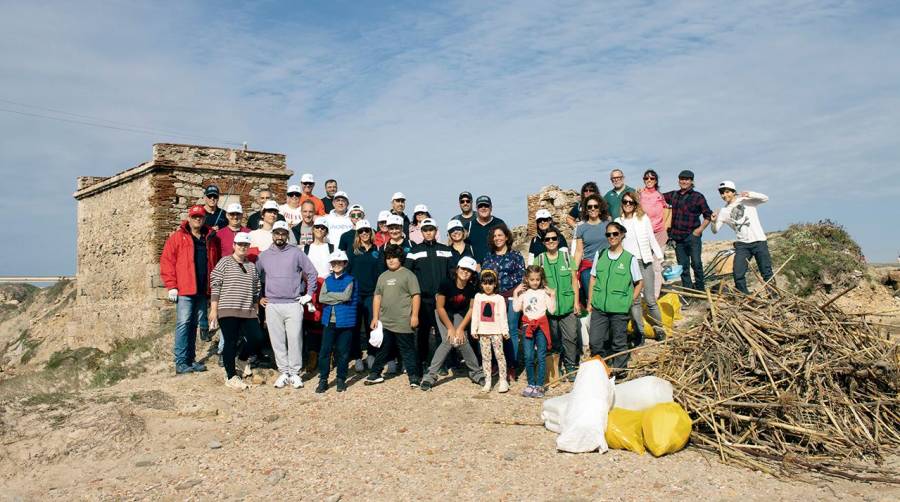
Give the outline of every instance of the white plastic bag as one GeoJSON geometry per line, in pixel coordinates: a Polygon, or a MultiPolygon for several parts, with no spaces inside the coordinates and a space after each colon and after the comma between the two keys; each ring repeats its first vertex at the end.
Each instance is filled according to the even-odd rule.
{"type": "Polygon", "coordinates": [[[590,315],[588,315],[579,319],[580,323],[579,326],[580,328],[581,340],[583,347],[585,353],[590,353],[589,343],[590,339],[590,315]]]}
{"type": "Polygon", "coordinates": [[[613,402],[614,380],[610,380],[603,364],[600,360],[591,360],[580,364],[570,399],[560,422],[560,434],[557,440],[557,448],[562,451],[577,453],[598,450],[602,453],[608,450],[605,436],[608,414],[613,402]]]}
{"type": "Polygon", "coordinates": [[[369,339],[369,343],[376,348],[380,348],[382,344],[383,340],[383,326],[381,322],[382,321],[378,321],[375,329],[371,331],[369,339]]]}
{"type": "Polygon", "coordinates": [[[671,383],[663,379],[653,376],[647,376],[616,385],[614,392],[614,407],[637,411],[642,411],[661,403],[673,401],[673,388],[671,383]]]}
{"type": "Polygon", "coordinates": [[[544,420],[545,427],[553,432],[559,433],[560,429],[559,425],[563,414],[564,414],[571,397],[571,393],[548,399],[544,401],[541,415],[541,419],[544,420]]]}

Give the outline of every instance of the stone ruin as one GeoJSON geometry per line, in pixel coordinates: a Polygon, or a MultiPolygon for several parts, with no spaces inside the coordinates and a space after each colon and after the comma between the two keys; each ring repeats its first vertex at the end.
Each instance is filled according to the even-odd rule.
{"type": "Polygon", "coordinates": [[[174,306],[166,300],[166,292],[159,277],[159,258],[167,237],[187,215],[189,206],[202,202],[205,185],[216,184],[221,189],[220,208],[232,202],[240,202],[247,213],[257,210],[256,200],[260,190],[270,189],[278,200],[283,200],[291,171],[287,169],[286,158],[283,154],[204,146],[154,143],[151,160],[110,177],[86,176],[77,178],[77,255],[75,323],[77,328],[69,332],[71,346],[83,345],[91,337],[136,337],[156,331],[161,325],[174,319],[174,306]]]}
{"type": "Polygon", "coordinates": [[[512,229],[516,249],[526,255],[530,240],[536,233],[535,213],[540,209],[547,209],[551,214],[554,224],[563,234],[571,244],[574,228],[567,223],[566,218],[572,206],[579,202],[579,193],[575,190],[563,189],[556,185],[549,185],[541,188],[538,193],[527,195],[527,223],[512,229]]]}

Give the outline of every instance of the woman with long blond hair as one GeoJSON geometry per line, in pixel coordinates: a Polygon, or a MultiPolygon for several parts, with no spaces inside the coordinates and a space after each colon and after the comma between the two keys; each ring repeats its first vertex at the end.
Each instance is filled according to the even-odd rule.
{"type": "MultiPolygon", "coordinates": [[[[628,191],[623,195],[621,216],[615,220],[627,229],[621,246],[636,258],[643,282],[642,295],[647,305],[651,317],[655,322],[653,328],[657,339],[662,340],[666,336],[661,323],[661,314],[657,304],[655,292],[656,276],[654,264],[663,259],[663,252],[655,238],[652,224],[649,217],[645,213],[640,204],[641,198],[636,191],[628,191]]],[[[643,344],[644,333],[643,310],[639,295],[631,307],[631,315],[635,328],[638,333],[635,345],[643,344]]]]}

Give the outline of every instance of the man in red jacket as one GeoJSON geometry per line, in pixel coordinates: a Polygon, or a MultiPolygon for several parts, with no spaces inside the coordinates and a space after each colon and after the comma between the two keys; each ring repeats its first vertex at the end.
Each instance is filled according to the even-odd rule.
{"type": "Polygon", "coordinates": [[[160,274],[165,287],[169,289],[168,294],[169,300],[176,303],[176,329],[173,349],[177,374],[206,371],[206,366],[195,360],[196,333],[201,312],[205,314],[209,293],[209,280],[211,272],[221,256],[221,248],[219,239],[205,223],[206,212],[203,206],[197,205],[190,208],[187,219],[167,239],[160,260],[160,274]]]}

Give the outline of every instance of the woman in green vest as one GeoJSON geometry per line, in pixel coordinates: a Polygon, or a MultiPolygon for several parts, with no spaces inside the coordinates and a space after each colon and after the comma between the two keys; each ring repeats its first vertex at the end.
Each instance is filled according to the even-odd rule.
{"type": "Polygon", "coordinates": [[[581,309],[578,299],[577,263],[566,254],[559,251],[561,235],[558,229],[552,226],[544,232],[542,240],[546,250],[535,258],[534,263],[542,267],[545,273],[548,288],[554,290],[556,303],[555,314],[547,314],[553,348],[561,347],[564,370],[569,374],[569,380],[574,381],[575,376],[573,372],[578,368],[582,344],[577,316],[581,309]]]}
{"type": "MultiPolygon", "coordinates": [[[[636,258],[623,248],[622,244],[626,231],[625,227],[616,221],[608,224],[605,235],[609,243],[609,248],[601,250],[592,268],[587,309],[591,314],[589,335],[591,355],[600,355],[604,357],[628,350],[628,343],[626,330],[631,306],[639,296],[642,288],[642,276],[636,258]],[[611,340],[611,351],[604,348],[611,340]]],[[[611,368],[626,368],[630,354],[622,354],[609,361],[611,368]]]]}

